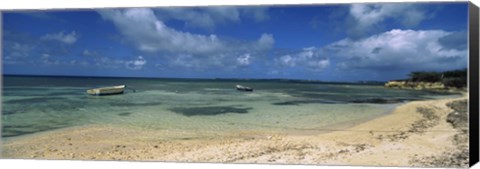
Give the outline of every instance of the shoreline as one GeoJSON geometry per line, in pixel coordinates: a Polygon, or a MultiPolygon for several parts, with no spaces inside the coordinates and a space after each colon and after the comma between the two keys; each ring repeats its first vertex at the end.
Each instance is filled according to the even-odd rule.
{"type": "MultiPolygon", "coordinates": [[[[229,136],[218,137],[201,137],[196,133],[180,133],[184,138],[162,139],[167,134],[172,135],[172,131],[141,131],[130,128],[123,128],[101,125],[75,127],[41,133],[10,139],[5,139],[2,143],[2,158],[66,159],[85,160],[124,160],[147,161],[184,162],[248,163],[301,164],[330,165],[394,166],[420,166],[425,167],[425,162],[418,161],[427,157],[438,156],[457,149],[456,145],[452,142],[454,135],[459,133],[446,120],[447,116],[452,110],[445,104],[457,100],[469,99],[464,95],[460,97],[435,100],[413,101],[397,106],[392,112],[356,125],[347,129],[309,135],[285,135],[262,132],[257,133],[249,131],[234,133],[229,136]]],[[[435,166],[439,167],[464,167],[462,166],[435,166]]]]}

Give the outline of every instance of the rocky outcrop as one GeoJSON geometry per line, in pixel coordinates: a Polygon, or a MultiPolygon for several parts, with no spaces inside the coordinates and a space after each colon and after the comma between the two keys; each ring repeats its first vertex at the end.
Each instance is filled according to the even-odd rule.
{"type": "Polygon", "coordinates": [[[411,162],[417,162],[421,164],[425,167],[435,167],[439,166],[452,167],[463,167],[468,166],[469,162],[469,148],[468,121],[468,100],[460,100],[447,103],[448,107],[454,111],[449,113],[446,120],[449,123],[458,131],[453,137],[452,141],[456,148],[454,150],[446,152],[442,154],[433,156],[424,157],[420,159],[416,159],[411,162]]]}
{"type": "Polygon", "coordinates": [[[467,130],[468,128],[468,109],[467,111],[468,105],[468,100],[465,99],[465,100],[456,101],[448,103],[447,106],[454,110],[454,111],[447,115],[447,122],[451,123],[454,128],[461,130],[467,130]]]}
{"type": "Polygon", "coordinates": [[[411,89],[419,89],[417,90],[426,89],[436,89],[434,90],[442,89],[446,89],[446,87],[443,83],[439,82],[421,82],[403,81],[388,81],[384,86],[388,88],[397,88],[404,89],[402,88],[411,89]]]}

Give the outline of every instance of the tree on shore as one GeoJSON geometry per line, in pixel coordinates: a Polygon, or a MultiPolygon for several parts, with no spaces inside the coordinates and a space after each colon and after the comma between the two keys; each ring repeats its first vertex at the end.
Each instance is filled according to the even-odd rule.
{"type": "Polygon", "coordinates": [[[409,80],[407,81],[414,82],[430,82],[432,83],[439,82],[443,83],[446,87],[449,87],[462,88],[467,86],[467,70],[466,68],[464,69],[455,70],[440,72],[435,72],[421,71],[411,72],[409,75],[409,80]]]}
{"type": "Polygon", "coordinates": [[[444,78],[442,79],[442,83],[446,86],[451,87],[462,88],[467,86],[467,69],[462,69],[464,70],[458,70],[448,71],[444,72],[444,78]]]}
{"type": "Polygon", "coordinates": [[[411,72],[409,75],[410,78],[409,81],[418,82],[437,82],[441,81],[442,77],[442,73],[436,72],[429,72],[420,71],[416,72],[411,72]]]}

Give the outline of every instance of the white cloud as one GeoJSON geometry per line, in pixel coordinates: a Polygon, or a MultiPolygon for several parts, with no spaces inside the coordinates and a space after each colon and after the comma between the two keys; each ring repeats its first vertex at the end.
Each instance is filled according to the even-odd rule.
{"type": "Polygon", "coordinates": [[[216,25],[220,23],[237,22],[240,20],[240,15],[238,11],[235,7],[216,7],[196,8],[175,7],[171,8],[164,8],[156,10],[156,14],[162,19],[166,20],[171,19],[185,21],[185,25],[192,27],[197,27],[207,29],[213,29],[216,25]]]}
{"type": "Polygon", "coordinates": [[[84,56],[97,57],[100,55],[95,51],[91,51],[87,49],[85,49],[82,53],[84,56]]]}
{"type": "Polygon", "coordinates": [[[282,56],[276,61],[283,65],[291,67],[294,67],[295,66],[297,61],[290,55],[284,55],[282,56]]]}
{"type": "Polygon", "coordinates": [[[134,59],[123,59],[119,57],[115,56],[106,56],[104,55],[100,52],[94,50],[84,49],[82,53],[81,54],[87,57],[85,57],[81,59],[85,61],[78,61],[72,62],[69,64],[77,63],[77,65],[81,65],[84,66],[88,65],[91,66],[95,66],[102,69],[117,69],[126,68],[132,70],[138,70],[143,68],[143,67],[147,62],[147,60],[142,56],[138,56],[134,59]]]}
{"type": "Polygon", "coordinates": [[[49,58],[50,56],[50,54],[44,53],[43,55],[42,53],[42,58],[49,58]]]}
{"type": "Polygon", "coordinates": [[[403,30],[395,29],[390,31],[375,35],[360,40],[344,39],[333,43],[322,49],[332,55],[343,60],[337,65],[341,68],[354,68],[381,70],[379,69],[390,70],[406,69],[413,70],[440,70],[461,68],[466,65],[467,55],[467,49],[458,49],[443,45],[438,41],[454,33],[441,30],[403,30]]]}
{"type": "Polygon", "coordinates": [[[352,17],[354,21],[353,25],[349,25],[350,33],[357,34],[361,34],[365,32],[371,31],[376,29],[376,27],[386,20],[389,19],[393,19],[398,22],[405,26],[409,26],[409,27],[417,25],[422,21],[427,18],[425,10],[420,9],[418,5],[412,4],[401,4],[385,3],[383,4],[352,4],[350,7],[349,13],[352,17]]]}
{"type": "Polygon", "coordinates": [[[244,7],[246,8],[242,8],[242,13],[243,13],[248,16],[252,17],[254,20],[258,22],[266,20],[270,18],[270,16],[268,14],[268,8],[264,7],[244,7]]]}
{"type": "Polygon", "coordinates": [[[249,54],[245,54],[237,58],[237,64],[241,66],[245,66],[250,65],[250,61],[251,55],[249,54]]]}
{"type": "MultiPolygon", "coordinates": [[[[111,9],[98,11],[104,19],[112,21],[120,32],[128,39],[136,45],[139,50],[150,52],[164,51],[171,52],[181,52],[191,54],[204,54],[220,52],[227,52],[233,50],[236,48],[249,48],[256,45],[251,43],[244,43],[240,46],[232,47],[230,42],[219,39],[216,35],[212,34],[208,35],[194,34],[187,32],[179,31],[169,27],[156,17],[153,11],[147,8],[133,8],[129,9],[119,10],[111,9]]],[[[264,47],[270,47],[267,45],[273,45],[273,36],[264,33],[260,38],[258,43],[264,47]]]]}
{"type": "Polygon", "coordinates": [[[68,63],[71,65],[74,65],[87,66],[89,65],[88,62],[84,61],[72,60],[68,63]]]}
{"type": "Polygon", "coordinates": [[[147,62],[142,56],[138,56],[135,60],[127,61],[125,63],[126,68],[134,70],[138,70],[142,68],[147,62]]]}
{"type": "Polygon", "coordinates": [[[297,52],[289,52],[289,54],[282,55],[274,60],[275,64],[284,67],[302,67],[310,69],[308,70],[320,71],[326,68],[330,65],[330,60],[319,53],[322,51],[317,48],[313,47],[309,47],[307,48],[303,48],[301,51],[297,52]]]}
{"type": "Polygon", "coordinates": [[[123,35],[134,43],[139,50],[151,52],[160,51],[160,50],[165,51],[175,52],[179,51],[195,53],[203,53],[210,52],[217,49],[222,48],[222,44],[215,35],[201,35],[178,31],[168,27],[161,21],[157,19],[152,10],[143,8],[131,8],[133,9],[117,10],[111,9],[98,11],[104,19],[111,20],[123,35]]]}
{"type": "Polygon", "coordinates": [[[308,61],[310,62],[308,62],[308,66],[315,69],[316,70],[322,70],[326,68],[330,65],[330,60],[327,58],[319,60],[308,61]]]}
{"type": "Polygon", "coordinates": [[[94,65],[98,67],[98,68],[105,69],[115,69],[122,68],[126,61],[124,60],[117,59],[108,57],[104,57],[100,56],[101,57],[95,57],[92,65],[94,65]]]}
{"type": "Polygon", "coordinates": [[[162,20],[168,20],[172,19],[177,20],[184,21],[186,26],[192,27],[196,27],[205,29],[210,30],[214,29],[218,24],[233,23],[239,23],[242,17],[251,18],[256,21],[261,21],[265,20],[269,18],[268,13],[267,15],[268,8],[262,7],[247,7],[241,8],[230,6],[218,6],[214,7],[176,7],[160,8],[155,10],[155,14],[162,20]]]}
{"type": "Polygon", "coordinates": [[[14,64],[25,63],[31,61],[30,57],[32,56],[31,53],[35,48],[35,46],[31,44],[15,42],[12,42],[11,39],[5,38],[4,41],[4,54],[3,58],[2,63],[7,64],[14,64]]]}
{"type": "MultiPolygon", "coordinates": [[[[112,21],[122,35],[133,44],[141,51],[156,53],[158,57],[162,57],[171,62],[167,65],[173,66],[192,67],[204,69],[214,67],[228,66],[232,64],[236,66],[237,56],[244,54],[249,53],[250,57],[248,61],[252,60],[254,55],[271,49],[275,42],[272,34],[262,34],[257,41],[240,41],[231,39],[227,40],[218,38],[216,34],[204,35],[180,31],[167,26],[164,22],[159,19],[151,9],[145,8],[134,8],[132,9],[111,9],[98,11],[102,16],[106,20],[112,21]]],[[[232,15],[228,18],[236,18],[232,14],[228,14],[228,8],[212,8],[220,15],[232,15]]],[[[255,55],[256,58],[261,55],[255,55]]]]}
{"type": "Polygon", "coordinates": [[[262,34],[260,38],[259,37],[257,44],[258,42],[258,47],[256,47],[260,50],[269,49],[274,45],[275,41],[272,34],[262,34]]]}
{"type": "Polygon", "coordinates": [[[36,37],[33,37],[27,34],[21,32],[11,31],[5,30],[4,37],[4,52],[3,63],[8,64],[36,64],[57,63],[61,62],[45,62],[48,58],[50,61],[55,60],[55,57],[62,53],[64,57],[67,50],[69,49],[64,48],[64,45],[52,44],[48,42],[45,42],[36,37]]]}
{"type": "Polygon", "coordinates": [[[205,67],[204,66],[202,62],[191,55],[189,54],[180,54],[177,56],[172,57],[170,58],[175,58],[169,62],[171,66],[176,66],[188,68],[193,68],[197,69],[205,67]]]}
{"type": "Polygon", "coordinates": [[[181,54],[169,56],[166,63],[170,67],[174,67],[179,68],[177,67],[199,70],[197,71],[210,69],[211,70],[231,70],[237,68],[243,67],[250,66],[255,58],[255,55],[250,53],[239,54],[235,53],[221,53],[205,56],[199,57],[189,54],[181,54]]]}
{"type": "Polygon", "coordinates": [[[78,38],[78,36],[75,31],[73,31],[70,33],[64,34],[63,30],[62,32],[57,33],[47,34],[43,36],[42,37],[43,40],[54,40],[68,44],[72,44],[76,42],[78,38]]]}
{"type": "Polygon", "coordinates": [[[15,58],[21,58],[28,57],[30,54],[30,50],[31,52],[34,48],[35,47],[29,44],[24,44],[15,42],[12,44],[7,46],[8,51],[7,54],[9,56],[15,58]]]}
{"type": "Polygon", "coordinates": [[[48,59],[43,59],[42,62],[43,60],[43,64],[48,65],[58,65],[62,64],[62,62],[58,60],[48,59]]]}

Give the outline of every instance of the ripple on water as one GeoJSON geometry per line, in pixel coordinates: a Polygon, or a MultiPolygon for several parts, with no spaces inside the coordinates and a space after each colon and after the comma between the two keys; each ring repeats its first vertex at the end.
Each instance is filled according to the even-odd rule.
{"type": "Polygon", "coordinates": [[[243,114],[247,113],[252,109],[251,107],[245,108],[239,108],[231,106],[211,106],[207,107],[179,107],[171,108],[170,110],[176,113],[182,114],[186,116],[205,115],[215,115],[229,113],[236,113],[243,114]]]}
{"type": "Polygon", "coordinates": [[[30,104],[41,103],[45,103],[51,101],[56,101],[64,99],[60,97],[38,97],[36,98],[18,99],[11,100],[5,101],[4,102],[4,103],[9,104],[30,104]]]}
{"type": "Polygon", "coordinates": [[[323,100],[293,100],[295,101],[290,101],[278,102],[272,103],[273,105],[282,106],[296,105],[305,104],[339,104],[340,102],[331,101],[323,100]]]}

